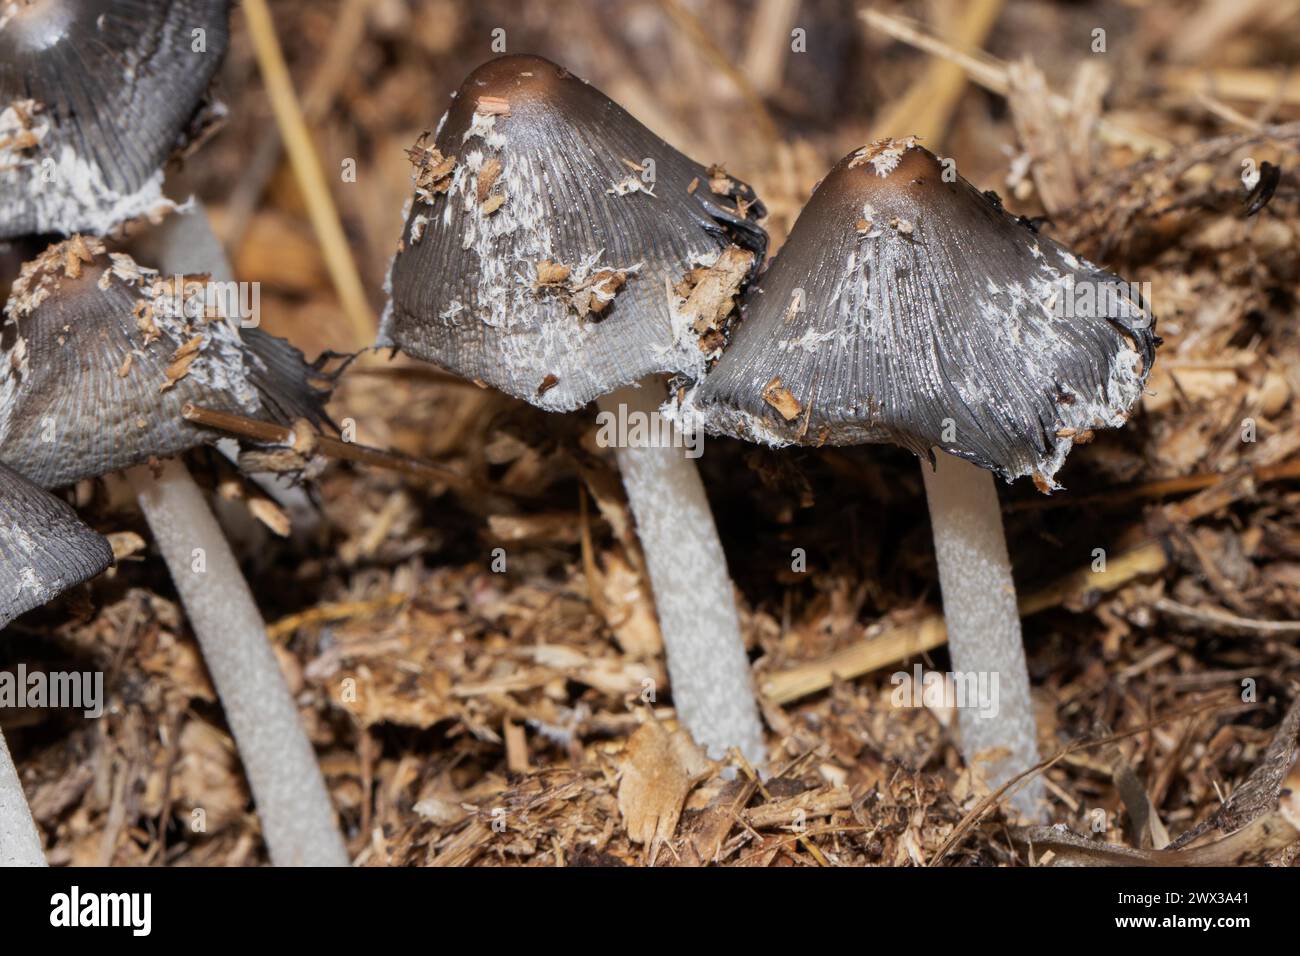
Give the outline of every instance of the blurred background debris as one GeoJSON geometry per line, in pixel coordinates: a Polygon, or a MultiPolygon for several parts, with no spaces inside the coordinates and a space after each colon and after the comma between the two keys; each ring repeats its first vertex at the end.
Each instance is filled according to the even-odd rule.
{"type": "MultiPolygon", "coordinates": [[[[282,0],[242,4],[217,92],[229,107],[224,126],[173,175],[205,202],[241,280],[260,282],[263,326],[311,354],[356,348],[378,311],[411,185],[406,149],[435,125],[464,74],[498,52],[543,54],[593,83],[685,153],[752,183],[767,206],[774,251],[820,176],[845,153],[885,134],[910,134],[1052,237],[1149,288],[1164,340],[1143,405],[1128,427],[1078,447],[1059,476],[1066,490],[1047,499],[1026,482],[1000,488],[1022,607],[1052,814],[1084,840],[1148,853],[1212,820],[1260,761],[1300,688],[1300,337],[1296,322],[1300,267],[1300,4],[1292,0],[906,0],[578,0],[522,4],[501,0],[282,0]],[[259,63],[272,25],[307,129],[295,129],[259,63]],[[1266,196],[1247,182],[1268,163],[1280,171],[1266,196]]],[[[892,706],[892,671],[947,666],[922,484],[911,455],[889,446],[773,451],[710,438],[700,464],[731,566],[769,731],[771,777],[724,777],[678,744],[644,567],[610,452],[596,446],[591,410],[554,416],[413,362],[370,355],[345,371],[329,413],[358,442],[439,464],[450,472],[397,472],[328,461],[314,486],[320,519],[280,536],[247,519],[238,524],[248,573],[320,758],[354,858],[364,865],[990,865],[1052,862],[1006,829],[1000,810],[959,762],[950,711],[892,706]]],[[[86,517],[121,549],[117,570],[55,606],[15,622],[0,645],[0,668],[103,669],[108,697],[103,718],[6,708],[3,724],[53,864],[248,865],[267,862],[236,753],[164,569],[139,558],[143,522],[110,481],[76,490],[86,517]]],[[[1055,856],[1088,861],[1089,853],[1063,840],[1055,856]]],[[[194,470],[215,485],[224,473],[215,460],[194,470]]],[[[1293,863],[1294,843],[1263,858],[1293,863]]]]}

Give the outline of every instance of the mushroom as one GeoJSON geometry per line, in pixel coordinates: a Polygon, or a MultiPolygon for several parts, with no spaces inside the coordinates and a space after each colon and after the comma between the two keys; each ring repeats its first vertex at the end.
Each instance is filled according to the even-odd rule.
{"type": "Polygon", "coordinates": [[[202,99],[227,47],[230,0],[5,0],[0,3],[0,237],[51,232],[104,234],[121,222],[167,204],[162,194],[163,166],[176,148],[194,135],[202,99]]]}
{"type": "MultiPolygon", "coordinates": [[[[652,416],[664,394],[659,372],[699,377],[724,344],[733,316],[732,299],[764,254],[767,234],[753,221],[765,213],[749,186],[683,156],[593,87],[539,56],[507,56],[483,64],[466,78],[432,138],[423,135],[409,152],[414,168],[415,194],[389,278],[390,299],[381,324],[379,346],[391,346],[551,411],[570,411],[598,398],[605,413],[652,416]]],[[[691,734],[716,757],[737,746],[754,763],[766,759],[762,733],[726,562],[698,473],[681,447],[621,446],[617,456],[644,549],[678,714],[691,734]]]]}
{"type": "Polygon", "coordinates": [[[346,865],[347,859],[317,762],[240,568],[203,498],[178,455],[208,440],[206,433],[181,419],[186,402],[289,423],[299,419],[322,423],[324,391],[296,348],[257,329],[238,329],[213,308],[217,287],[204,276],[162,276],[94,239],[74,235],[25,265],[11,293],[0,338],[0,443],[6,462],[42,486],[54,487],[125,468],[166,562],[222,701],[256,800],[271,859],[278,865],[346,865]]]}
{"type": "MultiPolygon", "coordinates": [[[[99,574],[111,564],[114,556],[106,539],[82,523],[72,508],[7,467],[0,465],[0,630],[17,616],[49,601],[62,592],[99,574]]],[[[45,866],[41,840],[3,736],[0,732],[0,866],[45,866]]]]}
{"type": "MultiPolygon", "coordinates": [[[[1097,428],[1121,426],[1143,390],[1157,344],[1150,312],[1119,278],[1072,254],[957,176],[911,139],[881,141],[844,157],[815,189],[781,252],[746,295],[743,320],[723,358],[675,414],[702,419],[708,430],[776,446],[893,442],[934,464],[924,469],[953,668],[965,674],[999,675],[997,714],[986,718],[974,706],[960,709],[961,744],[968,766],[984,754],[991,784],[1000,784],[1037,763],[1036,737],[1015,594],[992,471],[1009,481],[1028,475],[1046,492],[1073,445],[1097,428]]],[[[1014,799],[1017,810],[1039,816],[1041,785],[1024,787],[1014,799]]]]}

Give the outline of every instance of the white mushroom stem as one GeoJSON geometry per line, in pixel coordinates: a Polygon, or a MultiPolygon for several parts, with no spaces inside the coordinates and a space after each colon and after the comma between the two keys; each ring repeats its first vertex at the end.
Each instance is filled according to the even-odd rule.
{"type": "MultiPolygon", "coordinates": [[[[766,753],[749,664],[740,632],[733,587],[727,571],[725,557],[697,468],[683,447],[651,447],[647,444],[617,449],[617,458],[645,559],[665,649],[672,696],[679,719],[698,744],[717,760],[734,746],[755,766],[766,762],[766,753]]],[[[601,411],[655,423],[666,394],[659,379],[648,379],[640,387],[626,386],[599,399],[601,411]]]]}
{"type": "MultiPolygon", "coordinates": [[[[993,694],[986,710],[979,700],[966,699],[958,709],[962,757],[995,788],[1039,762],[1036,731],[1015,590],[993,474],[966,461],[936,450],[936,469],[922,463],[935,546],[951,662],[956,681],[972,688],[979,679],[993,694]]],[[[1044,786],[1040,775],[1022,786],[1010,803],[1020,815],[1041,821],[1045,816],[1044,786]]]]}
{"type": "Polygon", "coordinates": [[[41,839],[24,794],[21,782],[3,736],[0,732],[0,867],[38,867],[46,865],[41,839]]]}
{"type": "Polygon", "coordinates": [[[347,866],[349,861],[317,761],[248,586],[216,520],[183,463],[174,458],[163,463],[157,478],[147,464],[129,470],[127,474],[177,589],[231,727],[254,798],[272,862],[278,866],[347,866]]]}
{"type": "MultiPolygon", "coordinates": [[[[222,703],[251,788],[272,862],[277,865],[347,866],[349,862],[319,766],[265,630],[264,623],[225,536],[180,459],[165,462],[157,479],[148,466],[137,467],[128,473],[156,541],[166,561],[222,703]],[[204,570],[196,572],[196,554],[201,548],[204,570]]],[[[195,201],[192,208],[172,215],[141,241],[153,244],[152,255],[164,274],[205,272],[220,282],[233,280],[233,271],[200,205],[195,201]]]]}

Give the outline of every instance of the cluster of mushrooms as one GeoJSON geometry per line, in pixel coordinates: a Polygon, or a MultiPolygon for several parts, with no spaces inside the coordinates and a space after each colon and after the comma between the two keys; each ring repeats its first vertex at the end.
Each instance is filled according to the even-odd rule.
{"type": "MultiPolygon", "coordinates": [[[[1030,477],[1046,491],[1073,444],[1097,428],[1121,425],[1142,391],[1158,343],[1147,309],[1117,294],[1124,307],[1096,317],[1059,316],[1052,303],[1082,282],[1122,289],[1121,280],[1059,247],[948,170],[913,140],[884,140],[846,156],[817,187],[779,255],[768,263],[763,205],[746,183],[683,156],[594,88],[540,57],[503,56],[466,78],[436,130],[409,150],[416,186],[390,273],[379,342],[554,412],[590,404],[621,413],[660,414],[682,427],[777,446],[895,442],[922,458],[954,671],[998,674],[998,713],[960,712],[961,751],[995,786],[1034,765],[1038,753],[1015,595],[992,475],[1030,477]]],[[[218,437],[181,416],[188,403],[304,429],[331,429],[324,407],[333,383],[287,342],[241,324],[206,291],[234,278],[199,204],[167,197],[166,162],[194,139],[211,107],[204,98],[228,42],[228,0],[0,0],[0,257],[23,263],[0,283],[6,297],[0,338],[0,626],[110,566],[111,547],[50,489],[125,472],[173,579],[237,743],[274,864],[347,865],[348,858],[319,768],[240,567],[182,456],[218,437]],[[92,67],[102,57],[116,81],[97,87],[67,81],[67,71],[92,67]]],[[[616,449],[665,643],[672,696],[681,723],[715,759],[736,750],[757,766],[768,756],[731,582],[701,479],[683,448],[643,444],[616,449]]],[[[41,842],[7,751],[0,740],[0,863],[43,864],[41,842]]],[[[1020,814],[1043,818],[1042,788],[1031,783],[1013,797],[1020,814]]]]}

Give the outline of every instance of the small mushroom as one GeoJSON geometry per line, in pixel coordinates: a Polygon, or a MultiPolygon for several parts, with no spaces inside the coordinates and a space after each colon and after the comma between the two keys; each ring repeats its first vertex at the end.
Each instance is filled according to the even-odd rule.
{"type": "MultiPolygon", "coordinates": [[[[1151,314],[1126,283],[1033,231],[910,140],[886,140],[849,154],[818,185],[779,254],[745,299],[743,320],[726,353],[679,413],[699,415],[710,430],[773,445],[893,442],[934,463],[925,473],[953,666],[957,671],[999,675],[999,711],[989,719],[970,706],[960,711],[963,751],[969,763],[980,753],[1007,756],[992,762],[988,778],[997,785],[1036,763],[1037,749],[1015,596],[992,471],[1009,480],[1029,474],[1043,491],[1057,487],[1053,478],[1078,436],[1091,429],[1121,426],[1142,392],[1157,345],[1151,314]]],[[[1041,789],[1030,786],[1016,797],[1017,808],[1037,816],[1041,789]]]]}
{"type": "MultiPolygon", "coordinates": [[[[379,341],[551,411],[567,411],[599,398],[602,410],[619,415],[654,416],[665,393],[658,372],[700,376],[729,335],[733,297],[765,253],[766,234],[755,222],[765,211],[748,186],[679,154],[596,89],[544,58],[510,55],[482,65],[465,80],[432,140],[423,136],[411,151],[416,189],[390,277],[390,298],[379,341]]],[[[762,732],[725,559],[697,470],[680,448],[635,446],[618,449],[618,459],[646,558],[678,714],[696,740],[718,758],[734,745],[755,763],[766,759],[762,732]]]]}
{"type": "MultiPolygon", "coordinates": [[[[99,574],[111,564],[114,556],[107,540],[84,524],[72,508],[7,467],[0,465],[0,630],[20,614],[51,601],[62,592],[99,574]]],[[[41,840],[2,734],[0,734],[0,866],[45,866],[41,840]]]]}
{"type": "Polygon", "coordinates": [[[749,187],[729,177],[713,191],[709,170],[680,154],[598,90],[539,56],[507,56],[483,64],[466,78],[431,142],[426,136],[411,150],[416,190],[390,276],[391,298],[382,323],[379,341],[549,410],[568,411],[657,372],[700,375],[706,362],[697,331],[676,314],[666,287],[678,285],[692,267],[712,265],[732,245],[751,252],[756,265],[766,249],[766,234],[753,222],[766,212],[749,187]]]}
{"type": "Polygon", "coordinates": [[[229,0],[12,0],[0,4],[0,237],[39,233],[104,232],[167,201],[162,196],[163,165],[192,134],[203,98],[228,44],[229,0]]]}
{"type": "Polygon", "coordinates": [[[54,487],[125,468],[168,567],[222,701],[256,801],[270,855],[277,865],[346,865],[347,859],[320,771],[255,604],[237,562],[204,499],[178,455],[211,439],[207,433],[183,420],[180,409],[186,402],[290,424],[300,418],[323,423],[326,392],[297,349],[255,328],[239,329],[228,318],[226,277],[162,275],[97,240],[74,235],[25,265],[14,286],[0,333],[0,447],[6,462],[43,486],[54,487]]]}

